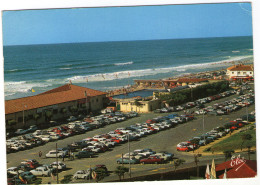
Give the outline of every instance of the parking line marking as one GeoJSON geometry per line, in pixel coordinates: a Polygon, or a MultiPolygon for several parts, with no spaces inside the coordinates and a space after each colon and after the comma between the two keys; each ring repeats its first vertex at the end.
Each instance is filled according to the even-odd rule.
{"type": "Polygon", "coordinates": [[[166,168],[158,168],[162,170],[164,169],[168,169],[166,168]]]}
{"type": "Polygon", "coordinates": [[[154,170],[150,170],[153,171],[159,171],[156,169],[154,170]]]}

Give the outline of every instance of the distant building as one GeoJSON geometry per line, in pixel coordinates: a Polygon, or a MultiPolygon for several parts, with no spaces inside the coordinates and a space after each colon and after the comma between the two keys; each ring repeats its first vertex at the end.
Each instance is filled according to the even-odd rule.
{"type": "Polygon", "coordinates": [[[232,66],[228,68],[227,69],[227,73],[229,80],[241,80],[239,79],[246,80],[253,80],[254,70],[253,65],[247,65],[239,64],[237,65],[232,66]]]}
{"type": "Polygon", "coordinates": [[[135,83],[138,88],[151,88],[155,89],[168,88],[173,88],[181,86],[186,86],[190,84],[206,82],[208,82],[209,79],[191,78],[177,78],[179,79],[161,80],[134,80],[135,83]]]}
{"type": "Polygon", "coordinates": [[[78,112],[87,113],[98,111],[104,108],[104,104],[107,100],[106,93],[99,91],[91,89],[70,84],[67,84],[56,88],[37,95],[17,99],[9,100],[5,100],[5,117],[7,129],[11,127],[10,122],[12,122],[12,128],[23,128],[23,127],[35,124],[43,124],[48,122],[51,120],[56,120],[64,118],[74,114],[78,112]]]}
{"type": "Polygon", "coordinates": [[[152,112],[154,110],[161,108],[161,102],[162,101],[153,99],[151,100],[139,100],[132,98],[128,99],[122,99],[118,100],[118,104],[120,105],[120,111],[124,112],[128,112],[133,111],[140,113],[145,113],[152,112]]]}

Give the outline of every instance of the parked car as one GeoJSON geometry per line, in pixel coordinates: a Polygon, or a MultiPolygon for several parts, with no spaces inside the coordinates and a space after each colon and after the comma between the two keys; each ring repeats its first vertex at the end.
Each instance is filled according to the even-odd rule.
{"type": "Polygon", "coordinates": [[[91,177],[90,170],[80,170],[76,172],[73,176],[74,179],[90,179],[91,177]]]}
{"type": "MultiPolygon", "coordinates": [[[[36,176],[31,173],[32,172],[27,171],[25,172],[23,172],[18,175],[22,178],[22,179],[27,181],[29,183],[35,180],[36,180],[36,176]]],[[[20,178],[17,176],[13,177],[16,178],[20,178]]]]}
{"type": "Polygon", "coordinates": [[[64,151],[60,151],[52,150],[50,151],[45,155],[47,159],[48,158],[57,158],[55,157],[61,158],[66,155],[66,152],[64,151]]]}
{"type": "Polygon", "coordinates": [[[63,163],[59,161],[57,162],[59,163],[55,162],[54,162],[51,164],[52,168],[56,169],[57,167],[58,169],[59,170],[65,170],[66,169],[66,165],[63,163]]]}
{"type": "Polygon", "coordinates": [[[150,156],[150,157],[143,159],[140,160],[140,163],[145,164],[155,164],[162,163],[165,161],[163,159],[158,157],[159,156],[150,156]]]}
{"type": "Polygon", "coordinates": [[[44,167],[39,167],[35,169],[30,171],[33,175],[38,176],[50,176],[51,174],[51,170],[48,169],[44,167]]]}
{"type": "Polygon", "coordinates": [[[130,164],[128,163],[132,164],[136,164],[139,163],[139,160],[133,157],[132,158],[128,159],[130,158],[121,158],[117,159],[116,163],[117,162],[119,164],[130,164]]]}
{"type": "Polygon", "coordinates": [[[7,169],[7,173],[15,175],[19,173],[17,172],[21,173],[25,171],[20,170],[16,167],[11,167],[7,169]]]}
{"type": "Polygon", "coordinates": [[[75,157],[79,158],[77,159],[84,158],[90,158],[94,156],[94,152],[88,151],[82,151],[78,152],[76,155],[75,153],[75,157]]]}

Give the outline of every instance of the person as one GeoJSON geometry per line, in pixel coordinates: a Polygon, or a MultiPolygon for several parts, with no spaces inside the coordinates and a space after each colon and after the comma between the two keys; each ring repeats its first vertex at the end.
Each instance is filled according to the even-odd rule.
{"type": "Polygon", "coordinates": [[[41,158],[42,154],[41,150],[39,153],[39,157],[41,158]]]}
{"type": "Polygon", "coordinates": [[[74,160],[74,153],[71,153],[71,160],[74,160]]]}
{"type": "Polygon", "coordinates": [[[63,163],[64,161],[65,155],[63,153],[62,157],[63,163]]]}

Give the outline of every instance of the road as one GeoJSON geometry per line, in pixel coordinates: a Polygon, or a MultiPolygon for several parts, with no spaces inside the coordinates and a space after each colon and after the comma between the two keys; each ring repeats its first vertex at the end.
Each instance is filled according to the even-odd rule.
{"type": "MultiPolygon", "coordinates": [[[[202,118],[200,115],[195,120],[182,124],[170,129],[162,131],[156,134],[150,135],[142,138],[138,141],[132,141],[130,144],[131,151],[137,149],[150,148],[158,152],[163,150],[174,153],[176,157],[185,159],[187,164],[193,162],[194,158],[190,153],[176,152],[176,146],[179,142],[184,141],[204,133],[218,126],[222,126],[229,121],[240,117],[246,113],[246,109],[244,108],[228,115],[220,116],[213,116],[205,115],[205,129],[203,133],[202,118]]],[[[74,174],[76,171],[86,169],[97,164],[105,164],[109,170],[114,170],[117,165],[115,161],[120,157],[122,153],[128,153],[128,143],[116,147],[109,151],[99,154],[97,158],[80,159],[76,159],[73,161],[69,161],[66,158],[64,163],[67,165],[68,169],[59,174],[60,178],[68,174],[74,174]]],[[[71,137],[58,141],[58,147],[66,146],[74,141],[78,141],[85,138],[94,136],[94,135],[106,133],[120,127],[125,127],[132,124],[145,122],[147,120],[159,116],[166,115],[168,114],[158,114],[150,113],[148,114],[143,114],[138,117],[130,119],[126,121],[106,126],[106,127],[87,132],[86,134],[79,135],[71,137]]],[[[8,167],[19,165],[21,161],[28,159],[35,159],[44,164],[49,164],[55,161],[55,159],[47,158],[38,158],[38,152],[41,151],[45,154],[50,150],[55,149],[56,142],[51,142],[44,145],[32,149],[9,154],[7,155],[8,167]]],[[[153,173],[159,170],[163,170],[171,165],[171,163],[158,165],[131,165],[132,169],[132,174],[136,175],[140,174],[140,171],[148,173],[153,173]]],[[[231,99],[238,95],[234,95],[206,104],[208,105],[212,105],[216,103],[231,99]]],[[[43,183],[51,182],[55,183],[55,181],[49,177],[43,177],[43,183]]],[[[210,160],[213,156],[203,156],[201,160],[210,160]]],[[[253,104],[248,109],[249,113],[255,109],[253,104]]],[[[177,113],[182,114],[182,111],[177,113]]]]}

